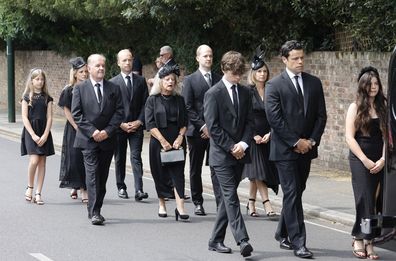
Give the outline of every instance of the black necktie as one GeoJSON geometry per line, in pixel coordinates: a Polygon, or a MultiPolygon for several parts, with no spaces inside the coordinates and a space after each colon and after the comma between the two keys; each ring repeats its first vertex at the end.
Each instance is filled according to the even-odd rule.
{"type": "Polygon", "coordinates": [[[126,76],[127,82],[127,89],[129,97],[129,99],[131,98],[132,88],[132,84],[130,76],[128,76],[130,75],[126,76]]]}
{"type": "Polygon", "coordinates": [[[212,85],[212,81],[210,73],[206,73],[205,75],[205,79],[207,83],[209,86],[210,88],[212,85]]]}
{"type": "Polygon", "coordinates": [[[304,108],[304,99],[302,91],[298,81],[299,76],[297,75],[294,76],[296,83],[296,87],[298,94],[299,101],[303,106],[304,108]]]}
{"type": "Polygon", "coordinates": [[[236,89],[236,85],[232,85],[231,90],[232,88],[233,104],[238,118],[239,114],[239,107],[237,93],[236,89]]]}
{"type": "Polygon", "coordinates": [[[98,83],[96,83],[95,86],[97,88],[98,102],[99,103],[103,102],[102,101],[102,93],[100,88],[100,84],[98,83]]]}

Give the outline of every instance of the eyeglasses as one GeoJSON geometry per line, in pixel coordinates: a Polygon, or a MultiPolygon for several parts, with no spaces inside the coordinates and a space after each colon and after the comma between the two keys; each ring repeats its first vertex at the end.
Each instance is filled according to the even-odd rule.
{"type": "Polygon", "coordinates": [[[169,53],[164,53],[159,55],[161,56],[159,57],[162,57],[167,54],[169,53]]]}

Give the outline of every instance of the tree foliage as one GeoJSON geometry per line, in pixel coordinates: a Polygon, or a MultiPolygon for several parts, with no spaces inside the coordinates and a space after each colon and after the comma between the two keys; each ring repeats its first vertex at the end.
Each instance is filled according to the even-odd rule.
{"type": "Polygon", "coordinates": [[[111,59],[115,59],[114,55],[119,49],[131,47],[137,51],[145,63],[151,62],[158,53],[161,46],[167,44],[174,48],[178,62],[185,65],[190,72],[195,66],[195,48],[202,43],[208,43],[215,52],[215,61],[219,61],[220,56],[226,51],[233,49],[241,52],[248,57],[252,56],[252,51],[260,44],[266,47],[268,55],[278,51],[281,44],[288,39],[298,39],[304,41],[308,50],[335,50],[335,33],[340,30],[349,32],[358,45],[360,50],[390,51],[395,43],[396,8],[393,1],[383,0],[219,0],[45,0],[1,0],[0,5],[0,37],[4,39],[13,38],[18,49],[50,49],[66,54],[74,53],[85,56],[94,52],[101,52],[111,59]]]}

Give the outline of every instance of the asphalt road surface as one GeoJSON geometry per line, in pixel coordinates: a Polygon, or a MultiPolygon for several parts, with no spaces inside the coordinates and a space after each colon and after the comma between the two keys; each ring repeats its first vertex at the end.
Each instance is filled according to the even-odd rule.
{"type": "MultiPolygon", "coordinates": [[[[107,185],[107,192],[102,212],[106,219],[105,226],[92,226],[87,216],[86,206],[81,203],[80,194],[78,200],[72,200],[68,189],[59,189],[59,174],[60,158],[58,154],[47,158],[47,170],[42,197],[45,203],[42,207],[25,201],[24,194],[27,183],[28,156],[20,157],[20,141],[11,138],[0,136],[0,169],[0,260],[39,260],[43,261],[114,260],[120,261],[127,260],[205,260],[243,260],[229,230],[228,229],[225,244],[233,249],[233,254],[224,254],[208,251],[207,246],[215,218],[215,201],[210,192],[204,195],[205,201],[204,205],[208,214],[204,217],[193,216],[193,205],[189,199],[186,203],[186,208],[191,215],[190,222],[176,222],[174,214],[175,201],[167,201],[168,218],[159,218],[157,214],[158,206],[153,181],[148,174],[144,179],[144,188],[149,194],[149,199],[141,202],[136,202],[132,199],[118,199],[116,191],[114,169],[111,169],[107,185]]],[[[316,260],[357,260],[352,256],[351,245],[350,228],[315,219],[306,219],[308,240],[307,245],[314,254],[316,260]]],[[[284,260],[297,259],[291,251],[281,250],[273,237],[277,222],[264,217],[256,218],[247,217],[245,213],[245,202],[243,202],[242,209],[254,252],[252,256],[245,260],[284,260]]],[[[396,253],[382,249],[376,249],[382,260],[396,260],[396,253]]],[[[127,179],[130,195],[133,190],[133,178],[128,174],[127,179]]]]}

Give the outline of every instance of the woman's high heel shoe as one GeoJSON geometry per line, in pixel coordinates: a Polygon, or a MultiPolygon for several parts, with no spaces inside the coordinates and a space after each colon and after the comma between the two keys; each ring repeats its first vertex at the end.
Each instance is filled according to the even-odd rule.
{"type": "Polygon", "coordinates": [[[38,205],[43,205],[44,203],[44,202],[41,198],[41,193],[35,193],[35,196],[33,200],[33,203],[36,203],[38,205]]]}
{"type": "Polygon", "coordinates": [[[267,203],[268,203],[270,204],[270,200],[268,199],[266,200],[264,200],[263,203],[264,209],[266,210],[266,214],[268,217],[272,217],[276,216],[276,214],[272,209],[272,207],[270,208],[271,210],[267,211],[265,205],[267,203]]]}
{"type": "Polygon", "coordinates": [[[250,202],[253,202],[253,206],[256,200],[252,198],[249,198],[249,200],[246,206],[246,213],[252,217],[259,217],[259,214],[258,213],[254,211],[250,212],[249,205],[250,202]]]}
{"type": "Polygon", "coordinates": [[[189,219],[189,215],[187,214],[180,214],[177,208],[175,210],[175,218],[177,222],[178,220],[179,216],[181,220],[183,220],[187,221],[189,219]]]}
{"type": "Polygon", "coordinates": [[[26,188],[25,197],[26,201],[27,201],[31,202],[32,200],[33,187],[27,186],[26,188]]]}

